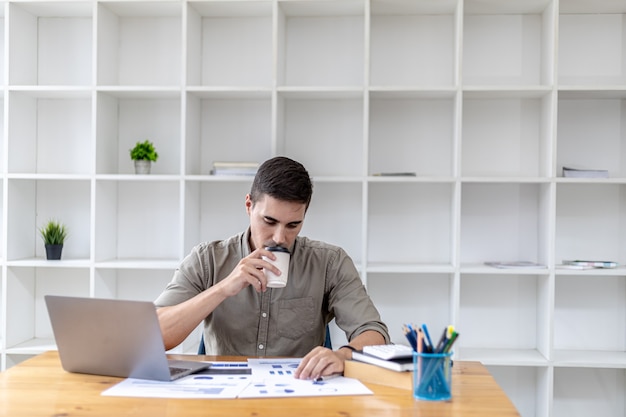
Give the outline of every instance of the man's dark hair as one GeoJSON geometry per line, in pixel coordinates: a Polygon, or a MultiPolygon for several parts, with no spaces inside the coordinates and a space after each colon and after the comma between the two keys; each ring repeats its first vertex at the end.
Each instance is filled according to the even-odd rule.
{"type": "Polygon", "coordinates": [[[250,193],[251,200],[254,204],[261,199],[263,195],[268,195],[279,200],[293,202],[304,203],[308,209],[312,196],[313,188],[311,179],[306,169],[302,164],[287,157],[277,156],[264,162],[259,168],[253,181],[250,193]]]}

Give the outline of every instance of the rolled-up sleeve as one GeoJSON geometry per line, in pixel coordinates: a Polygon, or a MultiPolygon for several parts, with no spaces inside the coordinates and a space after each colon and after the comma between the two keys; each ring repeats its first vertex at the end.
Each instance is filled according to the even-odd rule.
{"type": "Polygon", "coordinates": [[[387,327],[382,321],[378,311],[366,290],[353,262],[344,250],[339,248],[335,251],[335,255],[327,265],[327,281],[329,297],[329,311],[335,317],[336,323],[346,334],[348,341],[368,330],[375,330],[384,337],[386,343],[390,343],[390,338],[387,327]]]}

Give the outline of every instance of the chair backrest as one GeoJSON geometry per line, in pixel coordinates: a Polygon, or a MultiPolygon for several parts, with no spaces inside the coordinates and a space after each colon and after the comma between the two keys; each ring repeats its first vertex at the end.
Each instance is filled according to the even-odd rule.
{"type": "Polygon", "coordinates": [[[200,343],[198,349],[198,355],[205,355],[206,353],[206,352],[203,335],[201,335],[200,343]]]}

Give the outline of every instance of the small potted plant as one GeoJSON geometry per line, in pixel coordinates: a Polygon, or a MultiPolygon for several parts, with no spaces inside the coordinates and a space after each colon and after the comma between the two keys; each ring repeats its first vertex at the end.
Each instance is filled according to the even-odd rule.
{"type": "Polygon", "coordinates": [[[59,222],[50,219],[45,226],[39,229],[41,235],[44,241],[46,252],[46,258],[49,260],[57,260],[61,259],[61,255],[64,242],[67,236],[67,229],[65,225],[59,222]]]}
{"type": "Polygon", "coordinates": [[[158,155],[152,142],[146,140],[143,142],[137,142],[134,148],[130,149],[130,158],[134,161],[136,174],[149,174],[150,172],[152,162],[156,162],[158,158],[158,155]]]}

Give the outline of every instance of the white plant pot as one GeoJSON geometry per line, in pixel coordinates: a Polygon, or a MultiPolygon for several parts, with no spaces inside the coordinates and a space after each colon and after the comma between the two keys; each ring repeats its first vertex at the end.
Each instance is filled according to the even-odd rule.
{"type": "Polygon", "coordinates": [[[147,160],[136,160],[134,161],[135,167],[135,173],[138,174],[150,174],[151,166],[151,161],[147,160]]]}

